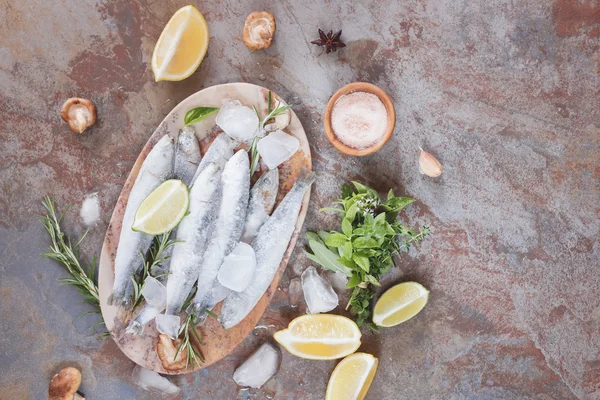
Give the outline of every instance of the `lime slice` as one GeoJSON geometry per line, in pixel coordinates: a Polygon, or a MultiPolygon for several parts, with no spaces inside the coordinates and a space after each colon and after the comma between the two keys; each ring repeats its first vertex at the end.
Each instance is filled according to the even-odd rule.
{"type": "Polygon", "coordinates": [[[189,195],[187,186],[180,180],[172,179],[164,182],[146,197],[136,212],[132,229],[153,236],[165,233],[170,231],[178,225],[187,212],[189,204],[189,195]]]}
{"type": "Polygon", "coordinates": [[[373,321],[376,324],[383,327],[389,327],[397,325],[410,319],[419,313],[427,303],[429,294],[428,290],[420,284],[415,282],[404,282],[391,288],[384,293],[377,302],[374,308],[373,321]]]}

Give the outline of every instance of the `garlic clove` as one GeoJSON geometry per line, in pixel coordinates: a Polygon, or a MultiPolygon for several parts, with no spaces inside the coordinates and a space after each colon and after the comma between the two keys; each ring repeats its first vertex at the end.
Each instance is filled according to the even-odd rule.
{"type": "Polygon", "coordinates": [[[421,173],[430,177],[439,177],[442,173],[443,169],[442,165],[434,156],[429,153],[424,151],[420,146],[421,153],[419,159],[419,168],[421,173]]]}

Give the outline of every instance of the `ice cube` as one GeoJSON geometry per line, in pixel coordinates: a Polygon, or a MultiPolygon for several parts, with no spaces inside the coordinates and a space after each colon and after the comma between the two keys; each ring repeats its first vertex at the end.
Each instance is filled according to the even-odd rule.
{"type": "Polygon", "coordinates": [[[280,354],[279,350],[269,343],[265,343],[260,347],[243,363],[234,371],[233,379],[238,385],[246,387],[259,388],[269,380],[273,376],[278,372],[280,360],[280,354]]]}
{"type": "Polygon", "coordinates": [[[207,306],[208,309],[210,310],[217,304],[226,298],[231,291],[227,288],[222,285],[218,282],[215,282],[211,291],[211,297],[207,306]]]}
{"type": "Polygon", "coordinates": [[[132,382],[136,385],[148,391],[155,390],[167,394],[176,394],[180,392],[180,388],[172,383],[166,378],[153,371],[143,368],[138,365],[136,365],[133,370],[131,376],[132,382]]]}
{"type": "Polygon", "coordinates": [[[165,285],[153,277],[149,275],[145,280],[141,291],[142,295],[147,303],[156,308],[160,308],[165,306],[166,302],[166,289],[165,285]]]}
{"type": "Polygon", "coordinates": [[[243,291],[249,284],[253,277],[256,266],[256,259],[254,249],[246,243],[240,242],[229,255],[225,257],[218,274],[218,280],[220,284],[229,289],[239,292],[243,291]]]}
{"type": "Polygon", "coordinates": [[[302,286],[301,282],[299,278],[294,278],[289,281],[291,282],[290,283],[288,289],[288,295],[290,304],[292,307],[296,307],[299,302],[302,295],[302,286]]]}
{"type": "Polygon", "coordinates": [[[338,297],[330,284],[319,275],[314,267],[310,266],[302,273],[301,277],[303,290],[309,313],[313,314],[330,311],[338,305],[338,297]]]}
{"type": "Polygon", "coordinates": [[[82,204],[80,211],[80,216],[87,227],[89,227],[97,223],[100,218],[100,207],[99,203],[98,192],[87,195],[82,204]]]}
{"type": "Polygon", "coordinates": [[[180,317],[176,315],[159,314],[155,318],[156,327],[159,332],[168,335],[171,339],[175,339],[179,336],[180,322],[180,317]]]}
{"type": "Polygon", "coordinates": [[[216,124],[228,135],[234,139],[244,142],[250,142],[258,131],[259,120],[255,111],[248,107],[243,106],[238,100],[224,102],[216,117],[216,124]]]}
{"type": "Polygon", "coordinates": [[[258,152],[269,169],[274,169],[282,163],[288,160],[295,154],[299,147],[299,140],[296,138],[280,130],[271,133],[259,141],[257,146],[258,152]]]}
{"type": "Polygon", "coordinates": [[[330,282],[334,289],[339,290],[337,291],[342,291],[346,290],[346,286],[348,281],[348,276],[342,272],[338,271],[332,272],[334,271],[329,271],[328,276],[328,281],[330,282]]]}

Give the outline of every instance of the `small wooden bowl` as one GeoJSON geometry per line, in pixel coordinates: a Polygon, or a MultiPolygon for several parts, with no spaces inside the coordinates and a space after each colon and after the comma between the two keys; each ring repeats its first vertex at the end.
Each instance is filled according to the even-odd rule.
{"type": "Polygon", "coordinates": [[[394,130],[396,117],[393,104],[389,97],[382,89],[375,85],[364,82],[355,82],[346,85],[339,89],[330,99],[326,107],[324,118],[324,127],[328,139],[337,150],[344,154],[354,156],[365,156],[373,154],[382,148],[392,135],[394,130]],[[354,92],[365,92],[375,94],[385,106],[387,113],[387,129],[385,133],[378,142],[371,146],[363,149],[359,149],[348,146],[339,140],[334,133],[331,122],[331,116],[334,105],[339,98],[344,95],[354,92]]]}

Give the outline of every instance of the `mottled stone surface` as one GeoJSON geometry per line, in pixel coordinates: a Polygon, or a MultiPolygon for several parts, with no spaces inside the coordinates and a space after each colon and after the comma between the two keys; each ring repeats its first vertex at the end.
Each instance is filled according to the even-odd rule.
{"type": "MultiPolygon", "coordinates": [[[[388,286],[401,280],[417,280],[431,289],[430,305],[415,319],[377,334],[365,333],[363,349],[380,357],[380,366],[368,399],[600,399],[600,77],[600,6],[593,0],[470,1],[432,0],[357,2],[331,1],[293,1],[248,3],[215,1],[198,3],[211,28],[210,52],[195,75],[184,81],[155,83],[148,64],[155,41],[167,20],[183,1],[0,1],[0,399],[42,399],[50,377],[66,364],[83,369],[82,390],[88,399],[162,398],[132,386],[127,379],[134,365],[110,342],[87,330],[95,317],[75,318],[89,309],[71,287],[60,288],[55,279],[65,274],[54,262],[38,259],[49,243],[36,217],[43,194],[54,194],[59,205],[79,207],[87,193],[98,191],[103,215],[82,246],[85,254],[99,253],[105,229],[125,177],[150,133],[175,104],[201,88],[218,83],[244,81],[270,87],[293,104],[310,140],[314,167],[319,174],[305,227],[313,229],[335,227],[337,217],[316,212],[336,198],[342,181],[358,179],[385,191],[389,187],[418,199],[402,217],[411,226],[430,224],[433,234],[419,249],[401,257],[384,283],[388,286]],[[343,157],[325,140],[321,115],[329,96],[340,86],[361,79],[382,86],[396,103],[397,129],[391,141],[376,155],[359,159],[343,157]],[[241,30],[247,12],[264,8],[276,14],[278,30],[272,48],[252,54],[242,43],[241,30]],[[71,134],[57,112],[64,99],[75,95],[92,99],[98,105],[99,119],[94,128],[80,136],[71,134]],[[342,29],[347,47],[328,56],[312,44],[318,29],[342,29]],[[436,155],[446,168],[441,178],[433,181],[417,171],[418,145],[436,155]]],[[[288,283],[309,264],[299,245],[260,328],[226,359],[198,373],[172,379],[183,388],[182,399],[247,399],[230,378],[236,366],[272,333],[305,310],[303,301],[293,308],[287,293],[288,283]]],[[[302,361],[284,352],[280,373],[261,390],[249,392],[250,398],[321,399],[335,362],[302,361]]],[[[83,228],[76,211],[64,221],[69,233],[81,233],[83,228]]]]}

